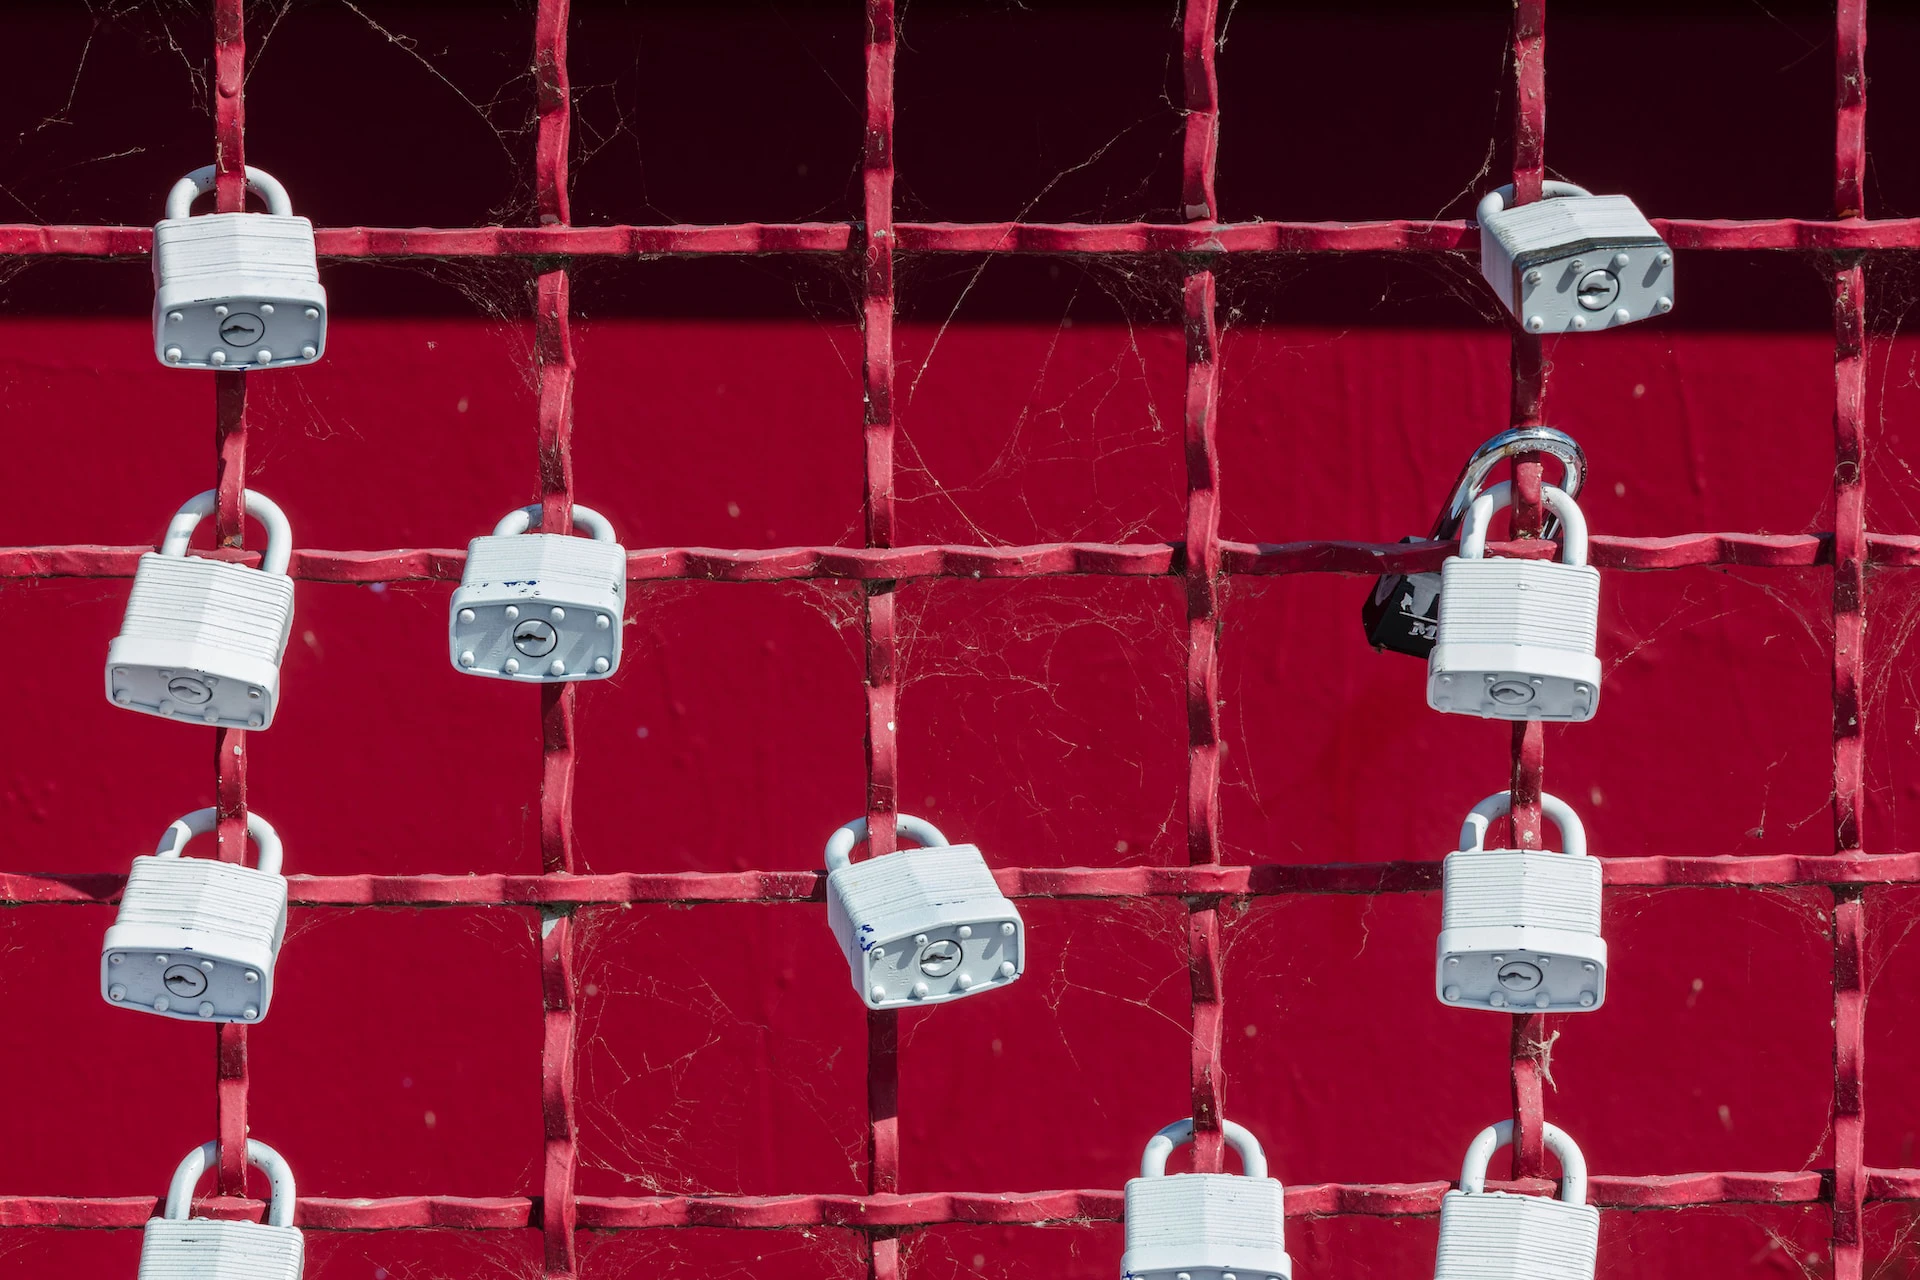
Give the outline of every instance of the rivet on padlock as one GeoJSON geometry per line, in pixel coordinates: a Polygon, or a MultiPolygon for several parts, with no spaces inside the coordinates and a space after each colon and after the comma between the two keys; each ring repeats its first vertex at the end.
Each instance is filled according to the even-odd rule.
{"type": "Polygon", "coordinates": [[[467,674],[541,683],[607,678],[618,671],[626,590],[626,554],[605,517],[585,506],[572,506],[572,522],[592,535],[588,538],[527,532],[542,510],[536,505],[513,511],[499,522],[492,534],[471,540],[462,580],[450,603],[450,659],[455,669],[467,674]]]}
{"type": "Polygon", "coordinates": [[[153,855],[135,857],[115,922],[106,932],[101,955],[101,993],[110,1004],[185,1021],[255,1023],[266,1017],[272,996],[274,967],[285,934],[289,885],[282,873],[282,842],[273,828],[257,811],[247,813],[247,831],[258,852],[258,867],[182,855],[191,838],[215,831],[219,812],[210,806],[189,814],[170,825],[153,855]]]}
{"type": "Polygon", "coordinates": [[[266,526],[268,538],[259,569],[186,554],[195,527],[215,508],[216,492],[208,489],[183,505],[170,523],[159,552],[141,555],[119,635],[111,642],[105,670],[106,697],[117,706],[180,721],[241,729],[270,727],[277,709],[280,665],[290,635],[295,589],[288,573],[292,540],[289,524],[278,506],[255,490],[244,493],[245,511],[266,526]]]}
{"type": "Polygon", "coordinates": [[[1242,1175],[1198,1173],[1167,1175],[1165,1169],[1171,1151],[1193,1139],[1194,1125],[1190,1118],[1163,1127],[1146,1145],[1139,1175],[1124,1186],[1125,1247],[1121,1280],[1291,1280],[1291,1263],[1284,1244],[1284,1192],[1281,1182],[1268,1176],[1266,1159],[1259,1143],[1247,1129],[1228,1120],[1221,1123],[1222,1136],[1241,1158],[1242,1175]]]}
{"type": "Polygon", "coordinates": [[[865,818],[838,828],[826,844],[828,922],[848,961],[853,984],[869,1008],[884,1009],[942,1003],[1009,985],[1025,971],[1024,923],[1014,904],[1002,894],[980,851],[973,845],[953,846],[933,824],[907,814],[897,815],[897,831],[920,845],[853,864],[850,853],[868,836],[865,818]]]}
{"type": "Polygon", "coordinates": [[[1574,1013],[1599,1009],[1605,1000],[1608,947],[1601,934],[1602,870],[1598,860],[1587,855],[1585,829],[1574,809],[1563,800],[1544,793],[1539,798],[1543,813],[1559,828],[1564,853],[1483,848],[1490,822],[1511,812],[1511,794],[1503,791],[1487,797],[1472,809],[1460,831],[1459,850],[1448,854],[1444,862],[1443,921],[1436,954],[1436,993],[1444,1004],[1497,1011],[1574,1013]]]}
{"type": "Polygon", "coordinates": [[[1601,668],[1597,653],[1600,576],[1587,561],[1587,523],[1571,496],[1554,486],[1542,485],[1543,500],[1562,521],[1562,562],[1488,557],[1485,547],[1493,512],[1511,503],[1511,483],[1503,482],[1482,492],[1472,503],[1463,528],[1459,554],[1443,564],[1436,644],[1429,658],[1427,701],[1434,710],[1510,720],[1587,721],[1595,714],[1599,700],[1601,668]]]}
{"type": "Polygon", "coordinates": [[[267,202],[269,213],[235,212],[190,216],[192,202],[215,186],[216,168],[208,165],[179,180],[168,193],[164,220],[155,226],[153,244],[155,354],[169,367],[237,371],[284,368],[314,363],[325,349],[327,300],[319,278],[312,222],[294,215],[286,189],[268,173],[250,166],[245,169],[245,185],[267,202]]]}
{"type": "Polygon", "coordinates": [[[1542,1124],[1543,1144],[1559,1159],[1562,1175],[1559,1199],[1484,1189],[1488,1164],[1495,1150],[1512,1143],[1514,1124],[1508,1119],[1481,1131],[1470,1145],[1462,1169],[1459,1189],[1447,1192],[1442,1201],[1435,1280],[1594,1280],[1600,1215],[1597,1208],[1586,1203],[1587,1175],[1584,1157],[1571,1138],[1553,1124],[1542,1124]]]}
{"type": "MultiPolygon", "coordinates": [[[[1494,467],[1501,461],[1520,454],[1538,452],[1557,458],[1563,470],[1560,486],[1570,497],[1577,497],[1588,473],[1584,452],[1570,436],[1549,426],[1513,428],[1488,439],[1468,460],[1433,525],[1427,541],[1450,541],[1458,536],[1465,515],[1494,467]]],[[[1431,653],[1436,635],[1441,579],[1440,572],[1381,575],[1362,606],[1362,624],[1369,644],[1380,650],[1389,650],[1424,658],[1431,653]]],[[[1542,536],[1552,538],[1557,530],[1557,520],[1549,519],[1542,536]]],[[[1410,537],[1401,539],[1402,544],[1417,541],[1410,537]]]]}
{"type": "Polygon", "coordinates": [[[1577,332],[1612,327],[1667,313],[1673,306],[1673,252],[1628,197],[1596,196],[1573,183],[1544,181],[1542,200],[1507,208],[1515,190],[1508,184],[1484,196],[1477,209],[1482,273],[1508,309],[1529,333],[1577,332]]]}
{"type": "Polygon", "coordinates": [[[161,1217],[149,1219],[144,1231],[138,1275],[141,1280],[299,1280],[304,1268],[304,1239],[294,1222],[296,1197],[293,1175],[285,1159],[261,1141],[246,1140],[247,1162],[267,1175],[271,1192],[265,1223],[189,1217],[195,1187],[208,1168],[218,1164],[219,1143],[210,1141],[190,1152],[174,1172],[161,1217]]]}

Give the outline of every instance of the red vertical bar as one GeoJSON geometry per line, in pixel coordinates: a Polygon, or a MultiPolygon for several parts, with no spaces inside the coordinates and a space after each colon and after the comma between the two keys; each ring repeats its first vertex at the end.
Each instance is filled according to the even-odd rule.
{"type": "MultiPolygon", "coordinates": [[[[216,207],[220,213],[241,212],[245,209],[244,104],[245,54],[243,0],[215,0],[214,37],[216,207]]],[[[227,548],[243,546],[247,432],[246,374],[239,372],[214,373],[216,404],[216,543],[227,548]]],[[[222,1195],[245,1195],[248,1084],[247,1027],[229,1024],[216,1030],[216,1109],[220,1153],[217,1186],[222,1195]]],[[[218,857],[237,862],[246,856],[246,810],[247,736],[244,731],[215,729],[218,857]]]]}
{"type": "MultiPolygon", "coordinates": [[[[863,157],[863,212],[865,227],[863,298],[864,453],[865,459],[864,514],[867,546],[888,547],[893,543],[894,322],[893,236],[895,16],[894,0],[867,0],[865,133],[863,157]]],[[[867,801],[870,857],[892,852],[896,841],[897,769],[894,583],[868,583],[864,599],[867,801]]],[[[898,1086],[899,1078],[897,1013],[875,1012],[868,1014],[868,1191],[877,1194],[896,1192],[899,1184],[898,1086]]],[[[891,1235],[869,1237],[869,1275],[875,1280],[892,1280],[900,1274],[899,1240],[891,1235]]]]}
{"type": "MultiPolygon", "coordinates": [[[[1833,800],[1836,851],[1843,855],[1861,850],[1864,794],[1864,742],[1860,679],[1864,661],[1866,529],[1864,502],[1864,403],[1866,307],[1864,269],[1858,256],[1836,263],[1833,275],[1835,343],[1835,439],[1834,632],[1833,679],[1834,717],[1833,800]]],[[[1867,1188],[1864,1161],[1864,915],[1859,889],[1835,889],[1834,938],[1835,1079],[1832,1122],[1835,1162],[1832,1249],[1835,1280],[1860,1280],[1864,1272],[1863,1204],[1867,1188]]],[[[1838,0],[1836,18],[1835,217],[1863,217],[1864,192],[1866,0],[1838,0]]]]}
{"type": "MultiPolygon", "coordinates": [[[[572,1277],[577,1272],[575,1187],[577,1163],[575,982],[572,919],[561,915],[543,916],[541,951],[544,1020],[542,1095],[545,1146],[542,1176],[542,1221],[547,1275],[572,1277]]],[[[540,274],[536,286],[535,344],[541,531],[551,534],[571,534],[574,494],[571,453],[572,401],[575,367],[571,343],[569,274],[564,269],[540,274]]],[[[569,220],[567,163],[570,138],[570,88],[567,69],[568,0],[540,0],[535,18],[534,51],[538,121],[535,164],[536,205],[541,225],[564,224],[569,220]]],[[[572,683],[541,686],[543,758],[540,833],[543,873],[565,875],[578,870],[572,819],[576,690],[572,683]]]]}
{"type": "MultiPolygon", "coordinates": [[[[1185,535],[1188,627],[1187,697],[1189,752],[1186,814],[1190,863],[1203,864],[1220,861],[1218,799],[1219,790],[1218,587],[1220,568],[1218,493],[1219,465],[1214,428],[1218,397],[1216,281],[1209,266],[1189,270],[1183,292],[1186,371],[1184,415],[1188,497],[1185,535]]],[[[1221,925],[1218,909],[1212,903],[1192,909],[1189,925],[1190,982],[1192,1003],[1191,1110],[1195,1126],[1193,1161],[1196,1171],[1217,1172],[1224,1166],[1220,1127],[1223,1116],[1221,925]]],[[[1211,221],[1217,217],[1215,186],[1219,117],[1217,94],[1217,0],[1188,0],[1183,13],[1182,54],[1186,102],[1186,125],[1183,155],[1183,206],[1190,221],[1211,221]]]]}

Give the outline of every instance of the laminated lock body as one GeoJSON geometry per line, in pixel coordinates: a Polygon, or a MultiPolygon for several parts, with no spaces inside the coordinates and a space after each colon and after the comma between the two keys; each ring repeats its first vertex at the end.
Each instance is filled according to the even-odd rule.
{"type": "Polygon", "coordinates": [[[1594,1280],[1600,1211],[1593,1206],[1534,1196],[1497,1192],[1467,1193],[1455,1190],[1443,1196],[1435,1280],[1594,1280]]]}
{"type": "Polygon", "coordinates": [[[980,851],[972,844],[901,850],[832,870],[827,881],[828,921],[848,961],[854,986],[871,1009],[940,1003],[1010,984],[1024,972],[1024,924],[1014,904],[1000,891],[980,851]]]}
{"type": "Polygon", "coordinates": [[[197,1218],[181,1219],[153,1218],[146,1223],[137,1280],[301,1280],[304,1264],[304,1241],[299,1229],[248,1222],[197,1218]]]}
{"type": "Polygon", "coordinates": [[[256,1023],[267,1014],[271,998],[274,965],[284,937],[289,889],[284,876],[210,858],[136,856],[115,922],[105,933],[101,961],[101,993],[109,1003],[188,1021],[256,1023]]]}
{"type": "Polygon", "coordinates": [[[1480,222],[1481,271],[1502,301],[1530,333],[1553,333],[1614,327],[1670,311],[1673,304],[1673,264],[1670,249],[1630,199],[1623,196],[1557,196],[1485,215],[1480,222]]]}
{"type": "Polygon", "coordinates": [[[1596,857],[1546,852],[1474,849],[1451,852],[1444,861],[1443,920],[1437,947],[1436,993],[1445,1004],[1507,1011],[1581,1012],[1600,1008],[1606,996],[1607,945],[1601,935],[1602,869],[1596,857]]]}
{"type": "Polygon", "coordinates": [[[241,371],[311,364],[325,352],[326,294],[319,280],[313,227],[305,217],[257,213],[227,213],[163,220],[155,226],[153,243],[155,352],[161,362],[176,367],[241,371]]]}
{"type": "Polygon", "coordinates": [[[1122,1280],[1174,1280],[1184,1272],[1192,1280],[1221,1280],[1229,1273],[1241,1280],[1291,1280],[1291,1261],[1284,1248],[1284,1194],[1279,1180],[1223,1174],[1176,1174],[1130,1179],[1125,1188],[1125,1251],[1122,1262],[1122,1280]]]}
{"type": "Polygon", "coordinates": [[[450,605],[450,658],[455,668],[468,674],[540,683],[604,678],[618,671],[626,591],[626,552],[619,543],[571,536],[527,533],[507,536],[484,536],[471,540],[463,577],[450,605]]]}
{"type": "MultiPolygon", "coordinates": [[[[1362,620],[1368,643],[1377,649],[1386,649],[1422,658],[1430,656],[1437,634],[1438,601],[1442,583],[1441,574],[1436,571],[1404,575],[1383,575],[1363,606],[1362,620]]],[[[1403,538],[1401,543],[1411,543],[1413,539],[1403,538]]]]}
{"type": "Polygon", "coordinates": [[[294,590],[291,577],[206,558],[148,553],[140,558],[120,632],[110,645],[106,668],[106,697],[120,707],[173,719],[232,728],[264,729],[271,724],[277,702],[280,663],[290,636],[294,590]]]}
{"type": "Polygon", "coordinates": [[[1428,703],[1434,710],[1512,720],[1587,721],[1598,711],[1601,670],[1597,649],[1600,575],[1592,565],[1487,557],[1452,557],[1443,564],[1436,642],[1429,658],[1428,703]]]}

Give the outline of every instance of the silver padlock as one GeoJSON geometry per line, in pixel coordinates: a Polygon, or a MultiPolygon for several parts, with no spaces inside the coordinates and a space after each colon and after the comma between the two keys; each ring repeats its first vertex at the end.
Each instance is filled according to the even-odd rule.
{"type": "Polygon", "coordinates": [[[110,645],[106,666],[106,696],[119,707],[172,719],[240,729],[270,727],[277,707],[280,665],[290,635],[295,589],[287,571],[291,555],[291,528],[278,506],[255,490],[245,492],[245,510],[264,525],[269,536],[259,569],[187,554],[188,542],[201,519],[215,510],[216,492],[210,489],[189,500],[172,519],[159,552],[141,555],[120,632],[110,645]]]}
{"type": "Polygon", "coordinates": [[[187,1021],[256,1023],[265,1017],[271,1001],[274,968],[287,925],[288,884],[282,873],[282,843],[272,826],[254,810],[247,813],[247,831],[257,849],[258,867],[181,855],[190,838],[216,830],[218,811],[210,806],[186,815],[166,829],[154,855],[135,857],[115,922],[106,932],[101,955],[101,993],[109,1004],[187,1021]]]}
{"type": "Polygon", "coordinates": [[[1504,305],[1530,333],[1572,332],[1613,327],[1667,313],[1673,306],[1673,252],[1628,197],[1596,196],[1575,184],[1550,180],[1543,183],[1543,198],[1520,207],[1506,207],[1515,190],[1508,184],[1486,195],[1478,205],[1481,271],[1504,305]]]}
{"type": "Polygon", "coordinates": [[[149,1219],[144,1230],[138,1280],[301,1280],[304,1264],[304,1241],[301,1231],[293,1225],[296,1199],[294,1178],[285,1159],[261,1141],[247,1139],[247,1161],[267,1176],[271,1190],[265,1223],[189,1217],[195,1187],[207,1169],[218,1161],[218,1142],[209,1142],[191,1152],[176,1169],[169,1187],[162,1216],[149,1219]]]}
{"type": "Polygon", "coordinates": [[[471,540],[461,583],[450,604],[450,658],[455,669],[468,674],[540,683],[607,678],[618,671],[626,590],[626,554],[605,517],[585,506],[572,506],[573,523],[589,532],[590,538],[527,532],[542,510],[536,505],[510,512],[489,535],[471,540]]]}
{"type": "Polygon", "coordinates": [[[1539,798],[1543,814],[1559,828],[1564,853],[1483,848],[1490,821],[1510,813],[1511,794],[1503,791],[1486,798],[1471,811],[1461,829],[1459,850],[1448,854],[1444,862],[1443,921],[1436,956],[1436,993],[1444,1004],[1508,1012],[1539,1011],[1566,1013],[1598,1010],[1606,995],[1607,945],[1601,934],[1602,870],[1598,859],[1587,856],[1585,829],[1570,804],[1544,793],[1539,798]]]}
{"type": "Polygon", "coordinates": [[[1600,576],[1587,561],[1587,525],[1575,501],[1555,486],[1542,485],[1542,498],[1563,525],[1561,562],[1488,557],[1485,546],[1492,513],[1511,502],[1511,483],[1505,481],[1486,490],[1470,505],[1458,555],[1443,562],[1436,644],[1429,657],[1427,701],[1434,710],[1510,720],[1587,721],[1595,714],[1599,700],[1601,668],[1597,653],[1600,576]]]}
{"type": "Polygon", "coordinates": [[[1559,1199],[1484,1189],[1488,1164],[1494,1151],[1513,1142],[1513,1121],[1505,1120],[1482,1131],[1471,1143],[1463,1165],[1459,1189],[1447,1192],[1442,1201],[1435,1280],[1594,1280],[1600,1217],[1598,1209],[1586,1203],[1587,1174],[1584,1157],[1571,1138],[1553,1124],[1542,1124],[1543,1144],[1559,1159],[1562,1175],[1559,1199]]]}
{"type": "Polygon", "coordinates": [[[1291,1280],[1291,1262],[1284,1245],[1284,1192],[1281,1182],[1267,1175],[1267,1163],[1259,1143],[1247,1129],[1228,1120],[1221,1123],[1223,1138],[1240,1156],[1243,1175],[1199,1173],[1167,1175],[1164,1170],[1171,1151],[1193,1139],[1194,1122],[1187,1118],[1164,1127],[1147,1143],[1139,1176],[1128,1181],[1125,1188],[1125,1251],[1122,1262],[1122,1280],[1291,1280]]]}
{"type": "Polygon", "coordinates": [[[238,371],[289,367],[314,363],[325,351],[327,294],[319,281],[313,226],[307,218],[294,216],[286,189],[271,175],[250,166],[245,169],[246,186],[266,201],[269,213],[236,212],[189,216],[194,198],[213,189],[217,170],[208,165],[179,180],[168,193],[164,220],[155,226],[152,246],[155,293],[153,316],[156,357],[170,367],[238,371]]]}
{"type": "Polygon", "coordinates": [[[850,854],[868,835],[865,818],[836,829],[826,846],[828,922],[849,963],[853,984],[869,1008],[877,1010],[942,1003],[1001,987],[1017,980],[1024,970],[1024,923],[1014,904],[1001,892],[980,851],[973,845],[952,846],[940,831],[924,820],[902,813],[897,818],[898,833],[922,845],[852,864],[850,854]]]}

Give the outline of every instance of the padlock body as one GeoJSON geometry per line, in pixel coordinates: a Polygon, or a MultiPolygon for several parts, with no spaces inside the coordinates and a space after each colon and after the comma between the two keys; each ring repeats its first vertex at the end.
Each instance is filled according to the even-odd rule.
{"type": "Polygon", "coordinates": [[[1130,1179],[1125,1188],[1125,1251],[1122,1262],[1122,1280],[1175,1280],[1183,1272],[1193,1280],[1220,1280],[1229,1273],[1241,1280],[1291,1280],[1291,1261],[1284,1248],[1284,1194],[1279,1180],[1223,1174],[1176,1174],[1130,1179]]]}
{"type": "Polygon", "coordinates": [[[1672,252],[1631,200],[1623,196],[1560,196],[1492,213],[1480,226],[1481,271],[1505,305],[1530,333],[1560,333],[1616,327],[1665,313],[1674,305],[1672,252]]]}
{"type": "Polygon", "coordinates": [[[531,533],[508,536],[484,536],[471,541],[461,584],[452,598],[450,609],[450,658],[455,668],[467,674],[539,683],[606,678],[618,671],[626,590],[626,552],[619,543],[571,536],[531,533]]]}
{"type": "Polygon", "coordinates": [[[1583,721],[1593,718],[1599,701],[1601,668],[1597,654],[1600,573],[1593,566],[1507,558],[1449,558],[1443,566],[1436,643],[1429,658],[1428,703],[1434,710],[1510,720],[1583,721]]]}
{"type": "Polygon", "coordinates": [[[120,633],[111,643],[106,666],[106,697],[120,707],[173,719],[230,728],[263,729],[271,725],[276,710],[280,663],[290,635],[294,589],[290,577],[200,557],[145,554],[140,558],[120,633]]]}
{"type": "Polygon", "coordinates": [[[1436,959],[1436,993],[1445,1004],[1505,1012],[1577,1013],[1599,1009],[1606,995],[1607,946],[1601,935],[1602,869],[1598,859],[1586,855],[1497,849],[1453,851],[1444,861],[1443,918],[1436,959]]]}
{"type": "Polygon", "coordinates": [[[1437,634],[1438,603],[1442,576],[1438,573],[1384,575],[1377,580],[1373,591],[1362,605],[1362,622],[1368,643],[1376,649],[1389,650],[1423,658],[1430,656],[1437,634]]]}
{"type": "Polygon", "coordinates": [[[254,1023],[265,1017],[271,1000],[274,967],[286,927],[288,887],[284,876],[207,858],[136,856],[115,922],[105,933],[101,959],[101,994],[110,1004],[187,1021],[254,1023]]]}
{"type": "Polygon", "coordinates": [[[153,254],[155,297],[153,316],[156,357],[171,367],[239,371],[283,368],[313,363],[325,352],[326,294],[319,281],[313,227],[307,218],[257,213],[227,213],[163,220],[154,229],[153,254]]]}
{"type": "Polygon", "coordinates": [[[146,1223],[138,1273],[139,1280],[301,1280],[304,1263],[304,1240],[299,1229],[242,1221],[153,1218],[146,1223]]]}
{"type": "Polygon", "coordinates": [[[849,963],[853,984],[869,1008],[882,1009],[937,1004],[1009,985],[1024,972],[1024,924],[1014,904],[1001,893],[980,851],[972,844],[901,850],[833,870],[827,880],[828,921],[849,963]]]}
{"type": "Polygon", "coordinates": [[[1535,1196],[1498,1192],[1467,1193],[1455,1190],[1443,1196],[1435,1280],[1594,1280],[1600,1213],[1594,1206],[1535,1196]]]}

